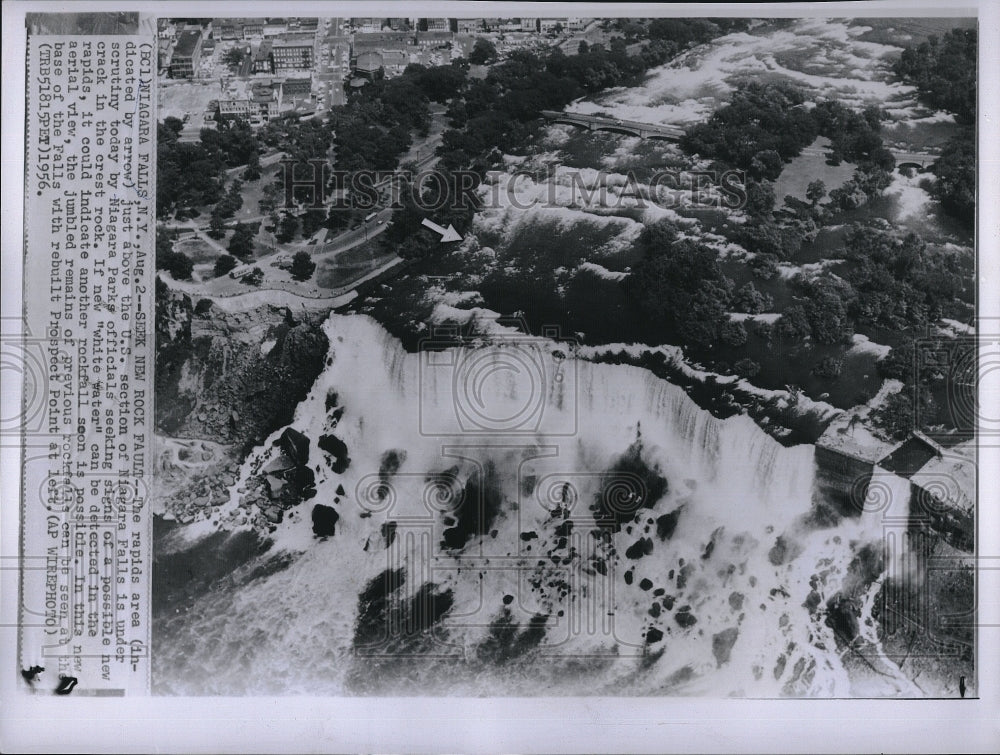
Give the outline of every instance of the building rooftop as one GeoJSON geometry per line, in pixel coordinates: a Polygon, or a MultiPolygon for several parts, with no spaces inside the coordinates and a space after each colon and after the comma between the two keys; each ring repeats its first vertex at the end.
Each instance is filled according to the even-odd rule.
{"type": "Polygon", "coordinates": [[[266,60],[270,54],[272,45],[271,41],[263,41],[259,46],[254,57],[255,60],[266,60]]]}
{"type": "Polygon", "coordinates": [[[367,52],[358,56],[356,64],[356,69],[364,71],[375,71],[383,66],[384,61],[382,55],[377,52],[367,52]]]}
{"type": "Polygon", "coordinates": [[[976,440],[970,440],[948,449],[942,449],[940,455],[936,455],[910,478],[911,483],[930,492],[943,502],[966,511],[972,511],[976,495],[976,440]]]}
{"type": "Polygon", "coordinates": [[[201,38],[201,34],[200,30],[185,30],[179,35],[174,52],[174,56],[188,57],[192,56],[201,38]]]}

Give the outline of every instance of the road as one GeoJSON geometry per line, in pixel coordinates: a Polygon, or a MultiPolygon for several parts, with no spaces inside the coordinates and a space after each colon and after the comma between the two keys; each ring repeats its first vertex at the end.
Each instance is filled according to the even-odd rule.
{"type": "MultiPolygon", "coordinates": [[[[260,164],[262,169],[279,162],[286,157],[286,153],[282,151],[272,153],[260,158],[260,164]]],[[[246,164],[227,169],[226,173],[228,177],[234,177],[246,170],[246,164]]]]}
{"type": "Polygon", "coordinates": [[[208,298],[228,308],[246,309],[267,304],[282,306],[297,300],[305,305],[335,308],[347,303],[354,298],[354,292],[362,285],[406,263],[404,259],[394,256],[359,278],[345,285],[332,289],[321,289],[314,284],[285,281],[265,281],[261,287],[248,288],[227,276],[198,283],[187,281],[177,281],[164,271],[157,272],[169,279],[171,287],[198,298],[208,298]]]}
{"type": "Polygon", "coordinates": [[[319,94],[317,105],[322,107],[321,112],[327,111],[332,107],[346,104],[346,96],[343,89],[344,80],[349,74],[350,36],[343,32],[343,18],[332,18],[329,26],[324,27],[319,38],[319,62],[314,78],[314,82],[319,94]]]}

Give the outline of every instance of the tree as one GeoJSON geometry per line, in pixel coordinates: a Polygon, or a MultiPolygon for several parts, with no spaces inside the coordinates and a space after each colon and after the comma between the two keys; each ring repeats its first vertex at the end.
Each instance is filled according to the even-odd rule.
{"type": "Polygon", "coordinates": [[[261,169],[260,157],[257,151],[254,151],[249,154],[247,166],[243,173],[243,179],[250,181],[259,180],[262,174],[261,169]]]}
{"type": "Polygon", "coordinates": [[[234,47],[226,51],[223,57],[224,64],[234,73],[239,70],[244,58],[243,50],[238,47],[234,47]]]}
{"type": "Polygon", "coordinates": [[[779,273],[779,259],[775,254],[769,253],[758,253],[750,260],[748,264],[755,276],[765,280],[771,280],[779,273]]]}
{"type": "Polygon", "coordinates": [[[305,281],[312,277],[316,267],[316,263],[312,259],[308,252],[304,251],[295,252],[290,270],[292,277],[298,281],[305,281]]]}
{"type": "Polygon", "coordinates": [[[737,361],[734,365],[735,372],[742,377],[751,378],[755,377],[760,371],[760,364],[749,358],[744,358],[737,361]]]}
{"type": "Polygon", "coordinates": [[[671,236],[672,227],[668,224],[656,224],[643,232],[639,242],[645,253],[627,280],[634,301],[652,322],[663,321],[674,328],[678,336],[689,343],[706,346],[716,339],[720,326],[727,321],[732,282],[723,275],[716,250],[689,240],[678,240],[669,245],[664,242],[671,236]]]}
{"type": "Polygon", "coordinates": [[[327,215],[322,208],[314,208],[310,207],[303,215],[302,220],[302,235],[306,238],[310,238],[319,230],[323,227],[327,218],[327,215]]]}
{"type": "Polygon", "coordinates": [[[285,213],[282,218],[279,224],[279,228],[276,237],[280,242],[285,243],[291,242],[294,238],[298,230],[299,218],[291,213],[285,213]]]}
{"type": "Polygon", "coordinates": [[[811,328],[805,309],[799,304],[793,304],[786,308],[776,324],[776,330],[780,337],[792,341],[800,341],[810,334],[811,328]]]}
{"type": "Polygon", "coordinates": [[[212,239],[220,239],[224,237],[226,232],[225,222],[218,212],[213,211],[210,218],[209,229],[207,233],[212,239]]]}
{"type": "Polygon", "coordinates": [[[255,286],[260,286],[263,281],[264,274],[260,267],[254,267],[250,272],[241,279],[246,285],[255,286]]]}
{"type": "Polygon", "coordinates": [[[742,322],[736,321],[730,321],[722,324],[720,336],[722,341],[728,346],[736,348],[743,346],[748,342],[748,334],[742,322]]]}
{"type": "Polygon", "coordinates": [[[733,298],[733,307],[735,311],[753,314],[758,314],[766,311],[772,306],[773,302],[772,298],[768,295],[763,294],[756,288],[752,282],[748,282],[736,291],[733,298]]]}
{"type": "Polygon", "coordinates": [[[827,356],[814,365],[812,370],[813,374],[826,379],[833,379],[839,377],[842,372],[844,365],[844,360],[833,356],[827,356]]]}
{"type": "Polygon", "coordinates": [[[772,182],[768,181],[759,182],[751,180],[747,182],[745,210],[752,217],[767,217],[774,211],[776,200],[772,182]]]}
{"type": "Polygon", "coordinates": [[[915,427],[915,413],[913,401],[910,395],[910,391],[904,390],[889,396],[884,403],[872,412],[871,418],[876,427],[880,429],[891,438],[897,440],[905,439],[915,427]]]}
{"type": "Polygon", "coordinates": [[[816,179],[808,184],[806,191],[806,196],[811,202],[813,206],[816,206],[826,194],[826,188],[824,183],[821,179],[816,179]]]}
{"type": "Polygon", "coordinates": [[[245,260],[253,255],[253,245],[254,233],[253,229],[250,225],[242,224],[237,224],[228,246],[229,252],[236,257],[245,260]]]}
{"type": "Polygon", "coordinates": [[[784,164],[780,155],[774,149],[769,149],[758,152],[752,159],[750,169],[752,176],[757,180],[765,179],[772,180],[776,180],[783,170],[784,164]]]}
{"type": "Polygon", "coordinates": [[[490,40],[480,37],[475,40],[473,48],[469,55],[469,62],[475,64],[486,64],[494,62],[497,57],[497,51],[495,46],[490,40]]]}
{"type": "Polygon", "coordinates": [[[214,267],[214,276],[219,277],[225,275],[237,267],[239,263],[237,259],[233,256],[224,254],[217,258],[214,267]]]}
{"type": "Polygon", "coordinates": [[[976,186],[976,163],[975,144],[971,137],[964,135],[950,140],[943,150],[941,155],[933,164],[932,169],[937,178],[931,189],[932,196],[939,201],[946,210],[964,221],[971,227],[975,214],[976,186]]]}
{"type": "Polygon", "coordinates": [[[172,277],[178,280],[191,280],[193,271],[193,262],[185,253],[171,251],[162,258],[157,258],[157,267],[170,273],[172,277]]]}

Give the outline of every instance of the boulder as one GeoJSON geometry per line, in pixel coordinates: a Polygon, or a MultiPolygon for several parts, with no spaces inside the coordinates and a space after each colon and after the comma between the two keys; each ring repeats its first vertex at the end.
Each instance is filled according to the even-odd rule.
{"type": "Polygon", "coordinates": [[[282,433],[278,441],[283,453],[291,460],[293,466],[301,466],[308,463],[310,441],[305,435],[291,428],[286,428],[282,433]]]}
{"type": "Polygon", "coordinates": [[[313,531],[316,536],[324,537],[333,536],[335,533],[335,526],[339,519],[339,515],[336,510],[331,507],[320,504],[315,504],[312,510],[312,527],[313,531]]]}
{"type": "Polygon", "coordinates": [[[732,627],[724,630],[714,635],[712,647],[715,658],[719,667],[728,662],[730,658],[732,648],[738,636],[738,628],[732,627]]]}

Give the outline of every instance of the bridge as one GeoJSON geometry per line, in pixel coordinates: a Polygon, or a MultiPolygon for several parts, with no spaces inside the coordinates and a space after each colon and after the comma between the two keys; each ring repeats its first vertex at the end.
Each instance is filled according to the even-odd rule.
{"type": "MultiPolygon", "coordinates": [[[[572,125],[592,131],[605,131],[621,133],[645,139],[659,139],[677,142],[684,134],[684,129],[678,126],[646,123],[637,121],[618,119],[603,116],[564,112],[550,111],[541,111],[541,115],[552,122],[572,125]]],[[[909,167],[918,171],[926,170],[937,158],[935,154],[890,150],[900,171],[909,167]]],[[[809,147],[802,150],[802,154],[818,156],[826,156],[825,150],[809,147]]]]}
{"type": "MultiPolygon", "coordinates": [[[[911,168],[921,172],[929,167],[937,159],[937,155],[927,153],[911,152],[889,149],[896,162],[896,169],[901,170],[911,168]]],[[[812,147],[805,147],[800,154],[814,156],[827,156],[826,150],[812,147]]]]}
{"type": "Polygon", "coordinates": [[[672,141],[678,141],[685,132],[681,127],[659,124],[652,124],[635,121],[609,118],[595,115],[550,111],[541,111],[542,116],[556,123],[562,123],[588,129],[592,131],[607,131],[621,133],[646,139],[660,139],[672,141]]]}

